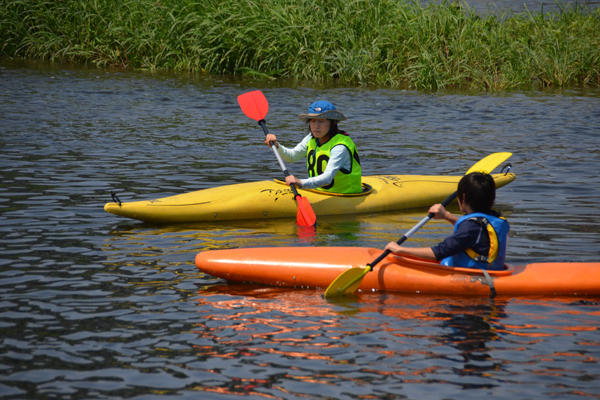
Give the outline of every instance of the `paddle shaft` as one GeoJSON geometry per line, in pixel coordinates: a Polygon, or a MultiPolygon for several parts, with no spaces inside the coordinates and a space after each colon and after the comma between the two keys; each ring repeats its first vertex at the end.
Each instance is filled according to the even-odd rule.
{"type": "MultiPolygon", "coordinates": [[[[285,177],[290,175],[283,160],[280,155],[278,151],[277,147],[274,142],[270,141],[270,146],[274,153],[283,171],[285,177]]],[[[268,135],[269,133],[265,120],[263,118],[257,122],[262,128],[265,134],[268,135]]],[[[290,184],[291,187],[294,194],[294,198],[300,196],[296,188],[295,184],[290,184]]]]}
{"type": "MultiPolygon", "coordinates": [[[[412,228],[403,235],[396,243],[400,246],[402,244],[431,219],[434,217],[435,213],[430,213],[425,217],[418,223],[412,228]]],[[[380,256],[367,266],[370,267],[371,272],[375,266],[392,252],[389,250],[385,250],[380,256]]],[[[457,196],[457,192],[456,191],[445,200],[440,204],[445,207],[453,201],[457,196]]]]}

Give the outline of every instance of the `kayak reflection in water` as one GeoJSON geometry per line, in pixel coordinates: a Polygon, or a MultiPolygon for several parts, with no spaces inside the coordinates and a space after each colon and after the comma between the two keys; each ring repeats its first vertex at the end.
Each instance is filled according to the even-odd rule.
{"type": "Polygon", "coordinates": [[[491,175],[477,172],[473,172],[465,176],[458,182],[457,199],[460,210],[466,214],[460,218],[450,213],[440,204],[433,205],[428,211],[434,214],[434,219],[443,219],[455,225],[453,234],[437,245],[429,248],[410,248],[401,246],[394,242],[389,243],[385,249],[397,255],[410,256],[433,261],[441,261],[441,265],[488,270],[504,270],[505,255],[509,230],[509,224],[498,212],[491,210],[495,197],[495,184],[491,175]]]}
{"type": "Polygon", "coordinates": [[[295,184],[298,188],[313,189],[336,193],[358,193],[362,192],[361,177],[362,172],[358,152],[354,143],[347,133],[339,129],[338,122],[346,120],[345,116],[337,110],[334,105],[326,101],[318,101],[310,105],[308,113],[299,115],[301,121],[307,122],[309,134],[291,150],[279,144],[275,135],[269,133],[266,137],[266,143],[274,142],[282,158],[288,162],[294,162],[306,157],[309,179],[299,179],[292,175],[286,177],[286,185],[295,184]]]}

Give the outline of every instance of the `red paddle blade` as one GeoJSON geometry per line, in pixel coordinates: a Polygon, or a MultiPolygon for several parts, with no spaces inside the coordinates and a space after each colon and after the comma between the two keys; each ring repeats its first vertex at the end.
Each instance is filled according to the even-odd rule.
{"type": "Polygon", "coordinates": [[[260,90],[255,90],[257,91],[248,92],[238,96],[238,102],[242,110],[246,116],[257,121],[263,120],[266,115],[267,115],[269,107],[267,99],[264,95],[260,90]]]}
{"type": "Polygon", "coordinates": [[[316,222],[316,216],[307,198],[301,196],[297,196],[296,199],[298,204],[297,217],[297,221],[298,225],[305,226],[315,226],[316,222]]]}

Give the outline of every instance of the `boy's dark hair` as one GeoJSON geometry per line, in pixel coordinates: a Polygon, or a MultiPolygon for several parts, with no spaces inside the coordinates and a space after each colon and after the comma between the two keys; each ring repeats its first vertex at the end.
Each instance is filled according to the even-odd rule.
{"type": "Polygon", "coordinates": [[[490,210],[495,200],[495,191],[496,193],[495,183],[491,175],[478,172],[473,172],[463,177],[459,182],[457,191],[458,197],[462,201],[468,204],[474,212],[480,212],[485,213],[490,210]]]}

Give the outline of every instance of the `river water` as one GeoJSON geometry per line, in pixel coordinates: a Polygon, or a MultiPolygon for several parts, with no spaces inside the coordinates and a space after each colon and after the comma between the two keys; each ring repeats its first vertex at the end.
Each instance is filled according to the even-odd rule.
{"type": "MultiPolygon", "coordinates": [[[[2,399],[115,399],[202,398],[343,399],[596,398],[600,396],[600,298],[501,297],[497,299],[370,293],[335,302],[324,301],[321,290],[294,290],[231,283],[202,274],[193,265],[194,255],[206,249],[270,246],[363,246],[383,248],[425,215],[426,209],[375,215],[320,217],[317,233],[308,243],[298,232],[293,219],[154,226],[103,212],[113,189],[123,201],[149,199],[222,185],[282,177],[281,170],[264,142],[262,130],[239,111],[236,96],[260,88],[271,104],[266,122],[282,143],[292,145],[304,136],[304,127],[296,118],[315,99],[329,99],[350,119],[343,123],[358,145],[365,174],[460,174],[489,153],[509,150],[516,181],[498,191],[497,206],[508,216],[512,229],[507,257],[514,264],[550,261],[600,261],[600,173],[600,91],[596,89],[563,89],[496,93],[340,87],[295,83],[241,81],[170,73],[128,72],[2,59],[0,65],[0,395],[2,399]]],[[[413,245],[431,245],[450,233],[450,227],[432,220],[408,241],[413,245]]],[[[289,165],[290,172],[303,176],[303,163],[289,165]]]]}
{"type": "Polygon", "coordinates": [[[461,0],[457,1],[439,0],[421,0],[421,4],[425,5],[431,2],[439,3],[455,3],[460,4],[474,11],[480,15],[492,14],[501,15],[510,15],[516,13],[530,13],[532,14],[545,13],[563,10],[569,7],[576,8],[576,7],[591,10],[597,9],[600,5],[600,1],[596,0],[492,0],[461,0]]]}

